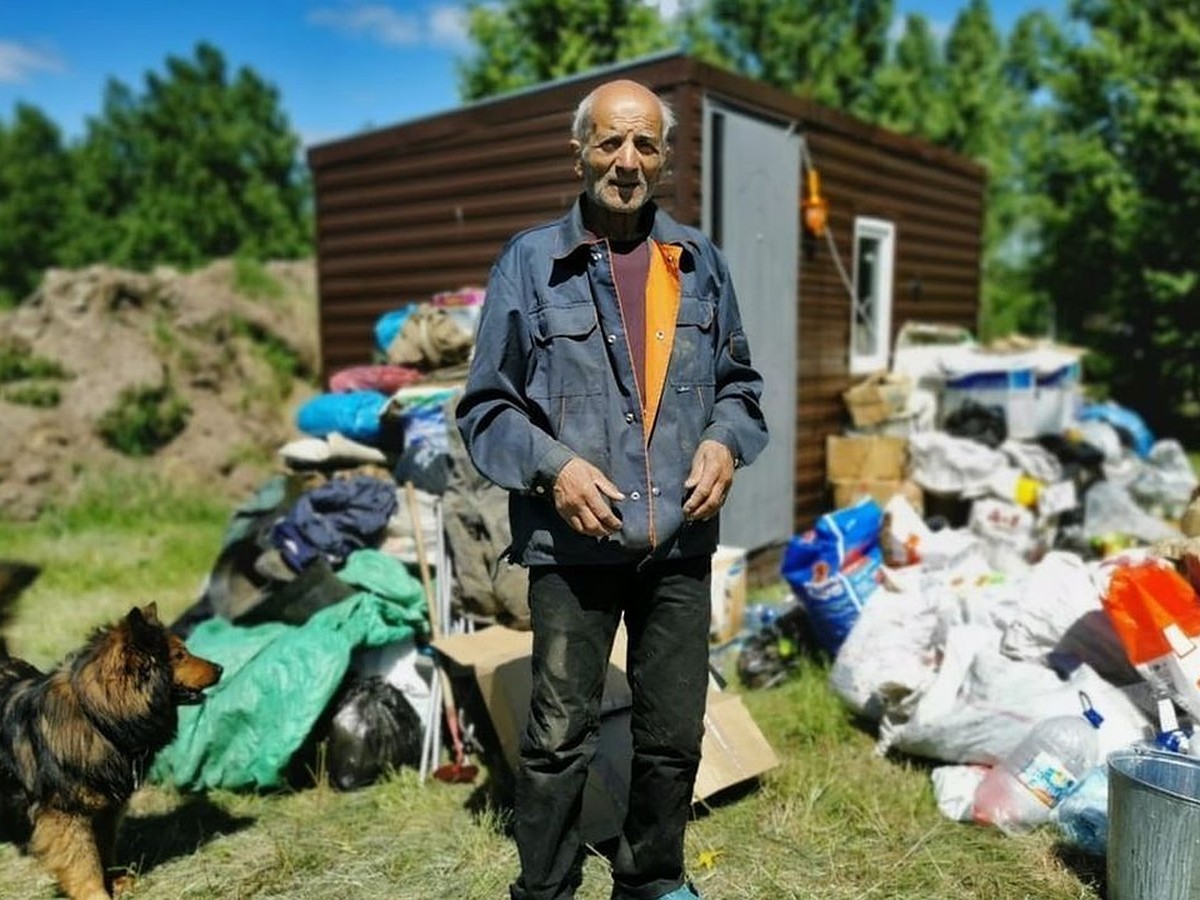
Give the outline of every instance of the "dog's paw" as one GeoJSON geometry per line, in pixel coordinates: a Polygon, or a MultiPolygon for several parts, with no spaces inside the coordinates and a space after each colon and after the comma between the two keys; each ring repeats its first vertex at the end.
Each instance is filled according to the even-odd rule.
{"type": "Polygon", "coordinates": [[[111,893],[114,898],[118,898],[132,892],[136,884],[136,877],[132,872],[113,877],[111,893]]]}

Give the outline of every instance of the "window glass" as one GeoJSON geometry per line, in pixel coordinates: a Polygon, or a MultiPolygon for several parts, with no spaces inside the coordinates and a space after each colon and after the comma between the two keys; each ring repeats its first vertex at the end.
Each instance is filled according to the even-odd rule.
{"type": "Polygon", "coordinates": [[[855,222],[854,243],[854,300],[851,318],[850,353],[850,369],[853,374],[865,373],[887,368],[891,326],[892,294],[895,229],[892,223],[880,219],[857,218],[855,222]]]}

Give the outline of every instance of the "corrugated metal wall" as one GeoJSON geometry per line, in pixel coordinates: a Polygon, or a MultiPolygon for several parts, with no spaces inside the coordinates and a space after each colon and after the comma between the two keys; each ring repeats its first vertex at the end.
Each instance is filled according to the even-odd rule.
{"type": "MultiPolygon", "coordinates": [[[[830,227],[843,265],[851,272],[853,248],[853,221],[858,215],[889,219],[896,227],[892,336],[906,320],[945,322],[975,329],[978,318],[983,200],[982,173],[952,170],[937,162],[915,158],[888,147],[873,146],[849,135],[809,128],[808,145],[830,207],[830,227]]],[[[812,242],[801,262],[801,332],[798,372],[800,382],[795,506],[798,518],[811,519],[827,507],[824,484],[825,436],[842,428],[845,416],[841,392],[858,380],[847,373],[850,332],[850,299],[832,260],[827,242],[812,242]]]]}
{"type": "MultiPolygon", "coordinates": [[[[981,168],[948,152],[865,125],[852,118],[678,55],[577,79],[313,148],[308,155],[316,189],[318,274],[323,371],[370,362],[374,349],[373,327],[379,316],[407,302],[426,300],[435,292],[483,282],[502,244],[518,230],[562,213],[580,190],[567,144],[573,108],[592,87],[612,77],[633,77],[660,92],[674,106],[678,119],[671,176],[658,189],[659,202],[683,222],[698,225],[702,206],[702,103],[705,92],[736,106],[794,120],[804,134],[831,207],[830,223],[844,266],[851,266],[853,218],[868,215],[891,220],[897,227],[893,329],[909,319],[977,325],[984,180],[981,168]]],[[[840,393],[855,380],[848,373],[850,303],[824,242],[808,245],[801,254],[796,469],[794,503],[798,530],[825,510],[824,439],[844,426],[840,393]]]]}

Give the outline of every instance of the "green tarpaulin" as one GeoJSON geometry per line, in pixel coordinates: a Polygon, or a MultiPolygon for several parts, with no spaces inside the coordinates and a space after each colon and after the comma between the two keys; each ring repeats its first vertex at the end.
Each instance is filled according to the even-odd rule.
{"type": "Polygon", "coordinates": [[[374,647],[429,633],[427,605],[421,585],[399,561],[376,550],[361,550],[351,555],[337,576],[361,591],[316,613],[303,626],[269,623],[247,627],[214,618],[200,624],[186,640],[190,651],[220,664],[225,669],[219,684],[208,690],[203,705],[180,708],[178,736],[156,759],[150,778],[186,789],[259,789],[281,787],[288,763],[341,684],[357,647],[374,647]]]}

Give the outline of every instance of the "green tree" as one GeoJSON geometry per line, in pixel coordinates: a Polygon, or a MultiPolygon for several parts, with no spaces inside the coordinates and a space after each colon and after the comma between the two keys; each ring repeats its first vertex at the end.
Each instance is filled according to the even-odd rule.
{"type": "Polygon", "coordinates": [[[987,159],[994,154],[1001,143],[998,139],[1006,122],[1010,102],[1002,76],[1003,59],[1001,38],[995,26],[987,0],[971,0],[956,18],[947,37],[945,48],[946,68],[946,97],[950,112],[948,124],[943,143],[955,150],[977,159],[987,159]]]}
{"type": "Polygon", "coordinates": [[[1179,435],[1183,416],[1195,419],[1200,398],[1200,258],[1196,251],[1200,220],[1200,0],[1074,0],[1069,9],[1076,28],[1061,65],[1047,81],[1053,98],[1055,141],[1047,143],[1041,162],[1047,204],[1035,276],[1053,302],[1063,334],[1094,349],[1092,375],[1108,379],[1116,398],[1139,410],[1155,429],[1179,435]]]}
{"type": "Polygon", "coordinates": [[[879,72],[877,93],[876,122],[888,128],[936,142],[942,141],[947,133],[949,112],[947,98],[945,65],[938,42],[927,19],[919,14],[910,14],[905,17],[903,30],[888,61],[879,72]]]}
{"type": "Polygon", "coordinates": [[[0,307],[11,305],[35,287],[44,269],[55,261],[57,246],[62,237],[71,167],[59,129],[36,107],[18,103],[11,125],[0,121],[0,307]]]}
{"type": "Polygon", "coordinates": [[[874,120],[876,99],[876,76],[886,61],[888,44],[887,33],[893,14],[893,0],[709,0],[688,12],[682,25],[689,47],[698,55],[778,87],[874,120]]]}
{"type": "Polygon", "coordinates": [[[657,10],[638,0],[505,0],[499,4],[476,2],[469,4],[468,29],[477,51],[458,63],[459,90],[463,100],[474,100],[559,78],[669,47],[673,39],[657,10]]]}
{"type": "Polygon", "coordinates": [[[278,91],[246,67],[231,76],[221,53],[212,45],[200,43],[192,60],[168,56],[165,74],[147,73],[141,96],[114,79],[106,87],[102,113],[88,123],[86,136],[76,151],[77,182],[72,211],[72,238],[63,249],[64,260],[75,265],[100,260],[142,268],[161,262],[193,265],[214,257],[241,254],[259,258],[299,256],[311,252],[309,186],[299,162],[299,142],[282,111],[278,91]]]}
{"type": "Polygon", "coordinates": [[[994,177],[994,188],[989,194],[989,219],[993,223],[986,272],[983,330],[986,337],[1015,331],[1043,335],[1054,333],[1054,323],[1049,298],[1033,276],[1032,258],[1038,247],[1041,220],[1048,210],[1039,179],[1044,151],[1055,141],[1054,112],[1046,97],[1047,81],[1062,63],[1064,46],[1062,33],[1055,19],[1043,11],[1032,11],[1019,18],[1008,38],[1001,74],[1011,102],[1000,139],[1008,159],[1001,178],[994,177]]]}
{"type": "Polygon", "coordinates": [[[987,0],[971,0],[955,19],[945,44],[946,75],[944,101],[947,110],[946,127],[941,143],[976,160],[987,169],[984,214],[980,332],[986,338],[1018,330],[1043,334],[1049,327],[1028,277],[1030,246],[1031,187],[1025,175],[1037,136],[1033,126],[1038,119],[1033,101],[1036,91],[1036,58],[1029,56],[1031,24],[1026,23],[1013,31],[1018,43],[1006,45],[996,27],[987,0]]]}

